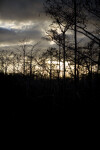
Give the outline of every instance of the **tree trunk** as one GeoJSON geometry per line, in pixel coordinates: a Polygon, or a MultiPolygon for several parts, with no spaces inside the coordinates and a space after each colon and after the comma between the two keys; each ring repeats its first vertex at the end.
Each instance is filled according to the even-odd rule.
{"type": "Polygon", "coordinates": [[[76,65],[77,65],[76,59],[77,53],[77,30],[76,25],[77,23],[76,16],[77,18],[76,13],[76,0],[74,0],[74,13],[75,17],[74,28],[74,32],[75,46],[75,62],[74,71],[74,75],[75,85],[76,83],[76,73],[77,69],[76,65]]]}
{"type": "Polygon", "coordinates": [[[65,32],[63,32],[63,78],[65,83],[65,70],[66,72],[65,63],[65,32]]]}
{"type": "Polygon", "coordinates": [[[59,70],[58,75],[58,79],[60,79],[60,38],[59,40],[59,70]]]}
{"type": "Polygon", "coordinates": [[[23,51],[23,73],[25,76],[25,48],[23,51]]]}
{"type": "Polygon", "coordinates": [[[30,77],[32,74],[32,50],[31,52],[30,63],[30,77]]]}
{"type": "MultiPolygon", "coordinates": [[[[50,82],[52,78],[52,53],[51,51],[50,53],[50,82]]],[[[52,51],[52,49],[50,50],[52,51]]]]}

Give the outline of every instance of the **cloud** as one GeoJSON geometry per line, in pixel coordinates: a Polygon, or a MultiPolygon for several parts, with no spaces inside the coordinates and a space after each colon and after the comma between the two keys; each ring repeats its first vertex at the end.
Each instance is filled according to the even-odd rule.
{"type": "MultiPolygon", "coordinates": [[[[1,27],[0,30],[0,47],[4,47],[8,45],[9,45],[10,48],[12,45],[16,45],[20,42],[18,41],[22,41],[23,39],[27,39],[29,43],[31,42],[33,44],[41,40],[42,39],[40,38],[45,36],[45,31],[47,30],[49,23],[46,21],[42,22],[41,20],[41,23],[39,22],[40,23],[36,22],[37,23],[30,22],[30,24],[26,24],[25,26],[24,22],[18,23],[17,21],[17,25],[15,21],[15,23],[12,23],[12,29],[9,23],[9,26],[5,25],[5,28],[1,27]],[[18,28],[15,27],[18,26],[18,28]],[[19,27],[20,25],[20,29],[19,27]]],[[[49,45],[49,43],[44,41],[43,40],[41,47],[42,48],[44,49],[46,45],[47,48],[47,45],[49,45]]]]}
{"type": "Polygon", "coordinates": [[[47,17],[44,12],[43,5],[43,4],[45,0],[0,0],[0,46],[4,45],[8,45],[10,46],[16,44],[21,40],[25,38],[30,40],[29,41],[37,42],[41,39],[41,37],[45,36],[45,32],[47,29],[49,25],[49,22],[47,17]]]}
{"type": "Polygon", "coordinates": [[[12,30],[7,29],[3,28],[0,28],[0,42],[6,42],[12,40],[15,36],[16,38],[16,33],[12,30]]]}
{"type": "MultiPolygon", "coordinates": [[[[45,0],[0,0],[0,46],[3,45],[7,45],[12,46],[10,45],[16,44],[21,40],[25,38],[29,39],[29,41],[37,42],[38,41],[44,36],[46,35],[45,32],[46,31],[48,30],[51,19],[46,16],[43,7],[43,2],[44,4],[45,0]]],[[[48,43],[47,41],[42,43],[41,48],[43,47],[43,48],[48,46],[49,48],[49,41],[48,43]]],[[[67,33],[70,35],[69,40],[73,40],[73,38],[71,35],[71,33],[67,33]]],[[[79,35],[79,41],[82,37],[83,39],[82,35],[79,35]]],[[[96,22],[96,18],[95,21],[93,19],[91,24],[93,24],[93,22],[96,22]]],[[[89,19],[89,28],[90,26],[90,17],[89,19]]],[[[92,25],[91,27],[91,31],[93,29],[92,25]]]]}
{"type": "Polygon", "coordinates": [[[21,30],[23,31],[19,30],[12,30],[1,28],[0,29],[0,42],[6,43],[10,43],[17,42],[25,38],[29,38],[30,40],[34,39],[32,40],[37,40],[41,38],[42,34],[41,30],[35,29],[21,30]]]}
{"type": "Polygon", "coordinates": [[[46,16],[44,12],[43,5],[44,0],[0,0],[0,16],[2,19],[9,20],[21,20],[19,21],[25,20],[23,21],[28,20],[37,20],[37,19],[41,20],[45,19],[46,16]]]}

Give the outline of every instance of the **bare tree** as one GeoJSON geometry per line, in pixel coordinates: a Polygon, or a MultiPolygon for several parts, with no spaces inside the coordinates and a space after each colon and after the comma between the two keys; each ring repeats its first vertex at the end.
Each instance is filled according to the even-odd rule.
{"type": "MultiPolygon", "coordinates": [[[[66,13],[67,9],[65,5],[64,4],[61,0],[60,1],[54,0],[55,1],[51,0],[46,0],[45,9],[46,13],[51,16],[51,17],[54,21],[52,22],[57,25],[55,25],[56,27],[56,31],[58,27],[58,29],[59,29],[62,35],[62,40],[63,56],[63,69],[64,75],[63,73],[63,78],[65,81],[65,70],[66,72],[65,64],[65,60],[66,58],[65,59],[66,44],[65,46],[66,42],[66,33],[69,28],[70,27],[72,23],[69,19],[69,16],[73,21],[73,16],[70,15],[66,13]],[[67,18],[67,23],[66,21],[67,18]]],[[[56,33],[58,34],[57,30],[56,33]]]]}
{"type": "Polygon", "coordinates": [[[38,46],[40,42],[35,43],[37,44],[31,45],[30,44],[29,49],[27,55],[27,56],[29,60],[29,71],[30,77],[32,75],[33,71],[33,60],[35,60],[35,56],[37,51],[38,51],[36,47],[38,46]]]}

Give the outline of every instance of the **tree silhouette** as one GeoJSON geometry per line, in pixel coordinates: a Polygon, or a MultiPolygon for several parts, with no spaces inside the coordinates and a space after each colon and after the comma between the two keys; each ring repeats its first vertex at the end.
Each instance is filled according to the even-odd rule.
{"type": "MultiPolygon", "coordinates": [[[[63,77],[64,81],[65,79],[65,70],[66,72],[65,64],[66,56],[65,58],[66,45],[66,41],[65,43],[66,38],[64,37],[66,37],[66,33],[69,28],[70,27],[72,22],[69,20],[69,18],[70,16],[72,20],[73,19],[71,15],[66,13],[66,8],[61,1],[55,1],[51,0],[49,1],[47,0],[45,6],[45,10],[47,14],[51,16],[52,19],[53,17],[53,23],[54,23],[56,27],[55,32],[53,29],[52,31],[57,33],[57,34],[59,33],[56,31],[58,27],[60,31],[62,36],[62,40],[61,43],[62,41],[63,55],[63,74],[64,72],[63,77]],[[66,23],[66,18],[68,19],[66,23]]],[[[59,40],[59,39],[60,38],[56,39],[59,40]]]]}

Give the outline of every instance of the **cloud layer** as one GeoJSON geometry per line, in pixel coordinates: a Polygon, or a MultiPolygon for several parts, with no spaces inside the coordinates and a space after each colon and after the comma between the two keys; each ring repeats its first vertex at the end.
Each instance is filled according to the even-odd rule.
{"type": "Polygon", "coordinates": [[[9,45],[16,44],[21,40],[25,38],[29,39],[31,41],[35,42],[39,41],[41,37],[45,36],[45,31],[46,31],[49,24],[49,21],[47,17],[44,12],[43,6],[44,0],[0,0],[0,47],[3,45],[9,45]]]}
{"type": "Polygon", "coordinates": [[[43,4],[44,0],[0,0],[0,17],[1,19],[10,20],[21,20],[19,21],[25,20],[23,21],[30,20],[45,19],[44,11],[43,8],[43,4]]]}
{"type": "MultiPolygon", "coordinates": [[[[49,26],[51,19],[47,17],[44,11],[43,4],[46,1],[44,0],[0,0],[0,47],[7,45],[10,45],[8,46],[15,44],[17,45],[18,42],[26,38],[35,43],[36,42],[46,35],[45,33],[47,30],[49,26]]],[[[47,41],[42,44],[42,46],[43,48],[48,45],[47,41]]],[[[90,23],[89,21],[89,29],[92,30],[93,28],[90,23]]],[[[97,22],[96,20],[92,18],[92,22],[97,22]]],[[[79,37],[81,40],[82,36],[83,35],[78,35],[81,37],[79,37]]],[[[68,33],[70,36],[71,37],[70,33],[68,33]]],[[[90,22],[90,19],[89,20],[90,22]]],[[[72,38],[71,39],[72,41],[72,38]]]]}

